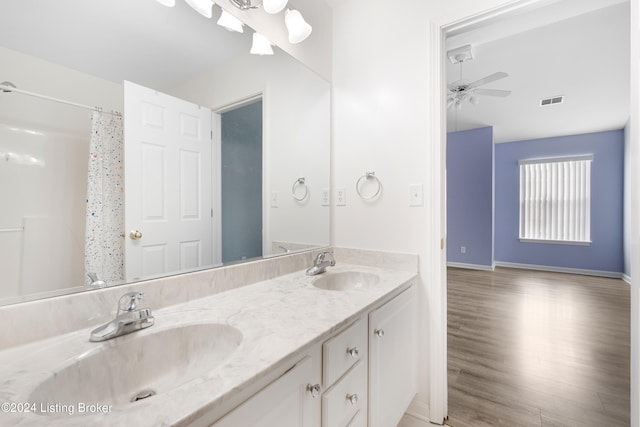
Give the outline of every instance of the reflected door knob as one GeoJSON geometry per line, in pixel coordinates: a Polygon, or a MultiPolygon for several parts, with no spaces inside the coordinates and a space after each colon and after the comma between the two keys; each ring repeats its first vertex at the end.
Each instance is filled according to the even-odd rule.
{"type": "Polygon", "coordinates": [[[142,234],[140,231],[136,230],[132,230],[130,233],[130,238],[133,240],[138,240],[142,238],[142,234]]]}
{"type": "Polygon", "coordinates": [[[347,352],[351,357],[356,358],[359,356],[359,352],[357,348],[358,347],[347,348],[347,352]]]}
{"type": "Polygon", "coordinates": [[[383,337],[384,335],[384,330],[382,329],[375,329],[374,332],[375,335],[379,337],[383,337]]]}

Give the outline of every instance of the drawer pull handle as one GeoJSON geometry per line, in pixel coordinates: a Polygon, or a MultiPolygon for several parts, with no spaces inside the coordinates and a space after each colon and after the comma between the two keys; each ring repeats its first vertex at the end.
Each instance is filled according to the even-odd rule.
{"type": "Polygon", "coordinates": [[[346,399],[353,405],[357,405],[358,401],[358,395],[354,393],[355,394],[347,394],[346,399]]]}
{"type": "Polygon", "coordinates": [[[375,335],[379,337],[383,337],[384,335],[384,330],[382,329],[375,329],[374,332],[375,335]]]}
{"type": "Polygon", "coordinates": [[[321,391],[321,388],[319,384],[315,384],[315,385],[308,384],[307,386],[307,390],[313,398],[314,398],[318,397],[321,391]]]}
{"type": "Polygon", "coordinates": [[[356,358],[359,356],[359,350],[356,348],[358,347],[347,348],[347,352],[351,357],[356,358]]]}

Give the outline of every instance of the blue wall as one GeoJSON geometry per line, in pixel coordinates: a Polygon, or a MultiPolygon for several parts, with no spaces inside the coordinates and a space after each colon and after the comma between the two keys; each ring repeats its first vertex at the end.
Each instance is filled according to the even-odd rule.
{"type": "Polygon", "coordinates": [[[489,127],[464,131],[447,133],[447,261],[452,262],[491,267],[493,262],[493,129],[489,127]],[[466,254],[460,253],[461,246],[466,246],[466,254]]]}
{"type": "Polygon", "coordinates": [[[243,259],[249,259],[262,256],[262,100],[221,114],[221,214],[222,262],[226,263],[243,259]]]}
{"type": "Polygon", "coordinates": [[[624,156],[624,130],[604,132],[497,144],[495,148],[495,262],[505,262],[593,270],[619,273],[623,271],[623,178],[624,156]],[[519,226],[519,172],[518,161],[523,159],[553,157],[583,154],[593,153],[591,193],[591,234],[592,244],[588,246],[530,243],[521,243],[518,238],[519,226]]]}

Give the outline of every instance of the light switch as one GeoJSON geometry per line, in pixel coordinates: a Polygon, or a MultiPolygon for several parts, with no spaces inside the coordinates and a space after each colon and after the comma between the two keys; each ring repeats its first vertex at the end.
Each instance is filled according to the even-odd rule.
{"type": "Polygon", "coordinates": [[[416,207],[424,205],[423,184],[410,184],[409,187],[409,206],[416,207]]]}
{"type": "Polygon", "coordinates": [[[271,194],[271,207],[274,208],[278,208],[279,206],[279,192],[277,191],[272,191],[271,194]]]}

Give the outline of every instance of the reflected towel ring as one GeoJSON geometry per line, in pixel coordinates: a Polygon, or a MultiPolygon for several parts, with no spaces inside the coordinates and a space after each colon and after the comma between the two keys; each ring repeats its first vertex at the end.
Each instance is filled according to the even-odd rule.
{"type": "Polygon", "coordinates": [[[300,177],[293,183],[292,190],[292,196],[295,200],[300,202],[306,199],[306,198],[308,194],[308,187],[306,183],[306,179],[304,177],[300,177]],[[299,186],[304,188],[304,192],[302,196],[298,196],[297,197],[296,190],[298,186],[299,186]]]}
{"type": "Polygon", "coordinates": [[[359,196],[364,200],[369,200],[373,199],[379,195],[381,191],[382,187],[381,181],[375,176],[375,172],[367,172],[357,180],[356,185],[356,191],[359,196]],[[360,185],[363,180],[368,180],[373,178],[377,184],[377,190],[372,195],[366,196],[361,193],[360,189],[360,185]]]}

